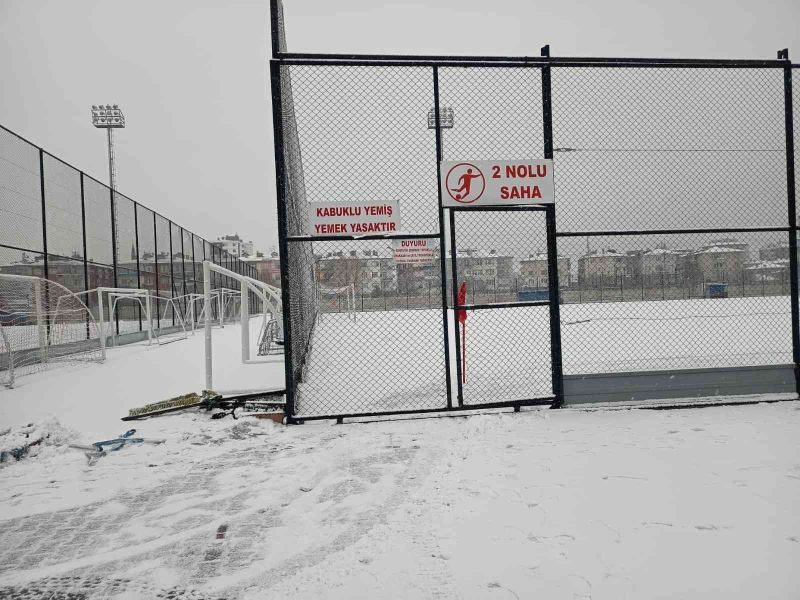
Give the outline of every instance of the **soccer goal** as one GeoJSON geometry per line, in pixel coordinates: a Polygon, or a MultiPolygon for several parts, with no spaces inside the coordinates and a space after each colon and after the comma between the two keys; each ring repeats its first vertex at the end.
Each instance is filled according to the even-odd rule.
{"type": "Polygon", "coordinates": [[[334,288],[330,288],[320,285],[317,286],[319,304],[323,309],[319,314],[340,313],[346,313],[348,318],[354,321],[356,320],[355,299],[355,287],[353,283],[345,286],[334,288]]]}
{"type": "Polygon", "coordinates": [[[283,320],[280,291],[272,286],[247,276],[236,273],[208,261],[203,262],[204,296],[202,312],[205,330],[205,389],[228,393],[233,392],[262,391],[254,388],[226,389],[215,389],[213,381],[213,327],[215,321],[212,309],[216,304],[220,326],[227,319],[238,317],[240,328],[241,364],[274,362],[274,357],[265,357],[259,360],[251,358],[251,352],[260,350],[264,341],[265,330],[270,330],[270,345],[277,346],[283,344],[283,320]],[[263,306],[261,330],[257,343],[251,347],[250,330],[251,313],[250,304],[250,296],[252,292],[263,306]],[[240,288],[237,292],[229,288],[211,289],[211,275],[213,271],[239,283],[240,288]]]}
{"type": "Polygon", "coordinates": [[[12,388],[18,377],[44,370],[54,363],[77,362],[103,362],[105,355],[100,329],[87,305],[74,293],[58,283],[37,277],[6,274],[0,274],[0,383],[12,388]]]}

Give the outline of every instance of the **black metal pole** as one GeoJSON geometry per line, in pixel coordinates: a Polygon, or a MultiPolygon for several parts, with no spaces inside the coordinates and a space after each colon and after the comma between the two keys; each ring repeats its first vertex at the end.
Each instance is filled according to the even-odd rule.
{"type": "MultiPolygon", "coordinates": [[[[283,106],[282,100],[280,63],[272,59],[270,66],[271,89],[274,136],[274,153],[276,172],[277,204],[282,306],[284,337],[284,354],[287,422],[292,422],[295,414],[295,379],[294,375],[289,278],[289,251],[287,219],[287,207],[286,168],[284,157],[283,106]]],[[[277,0],[272,0],[273,7],[277,5],[277,0]]],[[[276,43],[273,39],[273,51],[276,43]]]]}
{"type": "MultiPolygon", "coordinates": [[[[109,187],[111,214],[112,251],[113,275],[113,283],[114,287],[118,287],[118,268],[117,243],[116,220],[116,206],[114,194],[114,190],[109,187]]],[[[114,315],[116,332],[119,336],[119,312],[117,311],[114,315]]],[[[109,313],[109,322],[113,316],[109,313]]],[[[111,307],[109,303],[109,311],[111,307]]]]}
{"type": "MultiPolygon", "coordinates": [[[[563,405],[564,399],[561,331],[560,312],[560,296],[558,272],[558,260],[556,226],[556,213],[555,204],[547,205],[546,218],[548,265],[549,300],[552,381],[554,400],[552,407],[557,408],[563,405]]],[[[544,159],[553,159],[552,97],[551,92],[551,74],[549,66],[542,66],[542,101],[544,145],[544,159]]],[[[541,55],[548,58],[550,54],[549,44],[541,48],[541,55]]]]}
{"type": "MultiPolygon", "coordinates": [[[[792,70],[787,48],[778,52],[778,59],[784,59],[787,64],[784,70],[784,98],[786,149],[787,195],[788,205],[788,225],[793,228],[798,227],[796,208],[794,140],[793,123],[793,109],[792,70]]],[[[791,314],[793,359],[797,394],[800,395],[800,294],[798,288],[798,250],[797,241],[798,229],[789,231],[789,256],[791,299],[790,309],[791,314]]]]}
{"type": "MultiPolygon", "coordinates": [[[[88,291],[90,289],[88,270],[87,243],[86,220],[84,186],[84,173],[79,171],[80,183],[81,207],[82,233],[82,243],[84,275],[84,291],[88,291]]],[[[90,326],[89,317],[87,314],[86,325],[86,331],[87,339],[90,339],[90,326]]],[[[90,303],[91,299],[87,296],[86,301],[87,307],[90,307],[90,303]]]]}
{"type": "Polygon", "coordinates": [[[44,153],[43,149],[39,148],[40,183],[42,220],[42,236],[43,258],[43,263],[44,279],[49,279],[49,263],[48,252],[47,229],[47,218],[46,209],[45,188],[44,165],[43,157],[44,153]]]}
{"type": "MultiPolygon", "coordinates": [[[[172,235],[173,229],[171,220],[168,220],[169,244],[170,266],[170,298],[174,298],[175,294],[174,262],[173,244],[172,235]]],[[[175,305],[173,300],[172,305],[172,325],[175,326],[175,305]]]]}
{"type": "MultiPolygon", "coordinates": [[[[159,289],[160,287],[160,275],[158,261],[158,252],[157,229],[157,217],[155,212],[153,210],[153,222],[154,244],[154,256],[155,282],[156,297],[160,295],[159,289]]],[[[160,329],[160,307],[158,297],[155,301],[156,314],[157,328],[160,329]]]]}
{"type": "Polygon", "coordinates": [[[281,11],[280,4],[280,0],[270,0],[271,40],[272,58],[277,58],[281,52],[281,42],[280,23],[279,16],[281,11]]]}
{"type": "Polygon", "coordinates": [[[194,243],[195,235],[190,231],[192,251],[192,271],[193,293],[197,293],[196,265],[195,248],[194,243]]]}
{"type": "Polygon", "coordinates": [[[455,228],[455,211],[449,210],[450,237],[451,263],[451,281],[454,314],[455,340],[455,345],[457,357],[456,363],[457,385],[457,397],[459,406],[463,406],[463,378],[461,358],[464,351],[461,346],[461,325],[458,319],[459,304],[458,299],[457,247],[455,228]]]}
{"type": "MultiPolygon", "coordinates": [[[[138,204],[133,201],[134,217],[134,225],[135,241],[136,257],[137,279],[137,288],[141,289],[141,277],[140,256],[140,252],[138,228],[138,204]]],[[[142,331],[141,307],[137,303],[136,308],[139,324],[139,331],[142,331]]]]}
{"type": "Polygon", "coordinates": [[[185,295],[187,293],[186,278],[185,258],[184,235],[184,229],[181,227],[179,227],[180,238],[181,242],[181,254],[182,286],[182,294],[181,292],[182,299],[180,304],[184,314],[186,310],[185,303],[186,300],[185,295]]]}
{"type": "MultiPolygon", "coordinates": [[[[446,259],[445,255],[446,249],[444,210],[442,200],[441,177],[442,142],[441,137],[439,83],[438,66],[433,66],[433,82],[434,104],[436,160],[437,190],[439,213],[439,232],[442,299],[442,313],[446,387],[447,407],[452,409],[452,398],[449,333],[449,322],[446,283],[446,259]]],[[[459,394],[459,402],[461,402],[460,393],[459,394]]]]}

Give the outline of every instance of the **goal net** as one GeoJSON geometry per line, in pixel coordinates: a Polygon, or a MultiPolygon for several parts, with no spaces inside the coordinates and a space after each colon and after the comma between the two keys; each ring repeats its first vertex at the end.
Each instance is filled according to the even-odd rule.
{"type": "Polygon", "coordinates": [[[355,303],[355,287],[353,283],[345,286],[335,288],[331,288],[319,285],[317,288],[318,292],[318,305],[320,308],[320,314],[339,313],[346,313],[351,320],[356,320],[355,303]]]}
{"type": "Polygon", "coordinates": [[[77,295],[58,283],[37,277],[0,274],[0,383],[11,388],[18,377],[44,370],[54,363],[84,361],[101,362],[104,358],[98,327],[88,307],[77,295]]]}

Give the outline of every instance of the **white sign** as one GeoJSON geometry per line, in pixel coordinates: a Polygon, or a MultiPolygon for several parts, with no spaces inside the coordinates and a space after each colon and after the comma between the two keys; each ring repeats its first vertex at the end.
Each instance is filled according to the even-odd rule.
{"type": "Polygon", "coordinates": [[[447,207],[496,206],[512,206],[554,203],[553,161],[549,159],[522,159],[513,161],[441,161],[441,180],[443,205],[447,207]]]}
{"type": "Polygon", "coordinates": [[[424,265],[432,263],[439,244],[438,240],[430,239],[393,239],[394,259],[396,264],[424,265]]]}
{"type": "Polygon", "coordinates": [[[392,233],[399,231],[399,212],[397,200],[378,202],[374,201],[362,202],[335,202],[309,203],[308,234],[319,236],[344,236],[392,233]]]}

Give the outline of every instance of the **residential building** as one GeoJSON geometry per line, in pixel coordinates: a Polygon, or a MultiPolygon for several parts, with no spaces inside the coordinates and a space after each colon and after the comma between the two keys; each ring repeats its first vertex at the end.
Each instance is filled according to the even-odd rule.
{"type": "Polygon", "coordinates": [[[256,278],[270,285],[277,287],[281,287],[280,266],[280,259],[278,253],[273,250],[268,256],[261,252],[257,252],[254,256],[243,257],[242,260],[256,269],[256,278]]]}
{"type": "MultiPolygon", "coordinates": [[[[72,260],[51,256],[48,261],[48,278],[74,292],[78,292],[98,287],[114,287],[113,267],[95,263],[87,263],[85,272],[83,259],[72,260]],[[88,275],[89,280],[87,286],[84,275],[88,275]]],[[[33,261],[25,260],[6,265],[0,265],[0,273],[40,277],[45,279],[44,263],[42,255],[38,255],[33,261]]]]}
{"type": "Polygon", "coordinates": [[[765,261],[788,260],[790,256],[789,246],[787,242],[786,244],[776,244],[768,246],[759,250],[759,258],[761,261],[765,261]]]}
{"type": "Polygon", "coordinates": [[[641,274],[648,277],[663,274],[673,276],[681,274],[685,271],[686,255],[682,254],[678,251],[665,248],[657,248],[647,251],[641,254],[641,274]]]}
{"type": "MultiPolygon", "coordinates": [[[[525,259],[519,260],[519,287],[545,289],[549,287],[549,261],[546,253],[538,253],[536,254],[531,254],[525,259]]],[[[571,260],[567,257],[560,256],[557,258],[559,287],[564,288],[569,286],[571,279],[571,260]]]]}
{"type": "Polygon", "coordinates": [[[768,261],[764,260],[760,261],[753,261],[745,264],[745,273],[746,281],[750,283],[772,282],[789,285],[789,273],[790,271],[789,258],[768,261]]]}
{"type": "Polygon", "coordinates": [[[616,285],[620,278],[631,279],[630,256],[618,252],[613,249],[609,248],[590,251],[578,259],[578,278],[580,285],[585,287],[603,285],[616,285]]]}
{"type": "Polygon", "coordinates": [[[706,246],[693,254],[693,264],[695,278],[707,282],[718,282],[722,283],[740,281],[743,276],[747,253],[745,249],[740,248],[729,245],[723,246],[706,246]]]}
{"type": "Polygon", "coordinates": [[[354,250],[333,252],[315,258],[318,285],[328,288],[339,288],[353,284],[357,293],[365,295],[397,291],[397,267],[391,252],[383,253],[376,250],[364,250],[360,252],[354,250]]]}
{"type": "Polygon", "coordinates": [[[700,247],[699,251],[704,251],[713,248],[719,248],[737,250],[742,252],[741,256],[744,262],[749,259],[749,244],[739,241],[735,238],[720,238],[700,247]]]}
{"type": "Polygon", "coordinates": [[[211,242],[211,244],[236,257],[245,257],[252,256],[254,253],[252,241],[246,242],[240,238],[238,234],[228,235],[220,237],[215,241],[211,242]]]}
{"type": "MultiPolygon", "coordinates": [[[[515,274],[514,267],[514,257],[509,255],[502,255],[493,249],[486,254],[482,254],[474,249],[457,250],[457,273],[459,282],[466,281],[473,291],[510,290],[514,283],[515,274]]],[[[446,263],[448,273],[447,278],[448,284],[451,280],[451,260],[449,257],[446,263]]]]}

